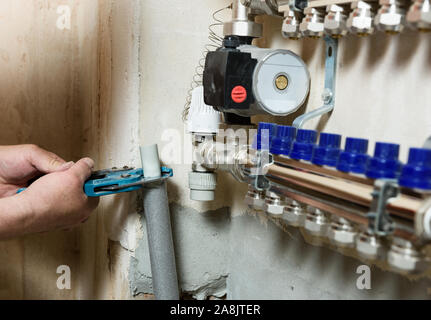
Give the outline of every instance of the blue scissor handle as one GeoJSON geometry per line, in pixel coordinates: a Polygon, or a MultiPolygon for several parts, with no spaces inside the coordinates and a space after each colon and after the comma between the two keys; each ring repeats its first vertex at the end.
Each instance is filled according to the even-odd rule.
{"type": "MultiPolygon", "coordinates": [[[[173,176],[173,170],[166,167],[161,167],[162,176],[154,178],[144,178],[143,169],[135,169],[126,167],[122,169],[110,169],[93,172],[92,176],[84,183],[84,191],[88,197],[98,197],[115,194],[134,191],[142,188],[144,184],[160,181],[173,176]]],[[[26,189],[25,188],[18,190],[18,194],[26,189]]]]}
{"type": "Polygon", "coordinates": [[[88,197],[97,197],[109,195],[114,194],[121,192],[128,192],[137,190],[143,187],[139,185],[121,188],[124,186],[139,182],[143,176],[143,169],[128,169],[123,171],[114,171],[104,170],[93,173],[89,180],[86,181],[84,185],[84,191],[88,197]],[[120,189],[116,190],[107,191],[106,187],[117,187],[120,189]]]}

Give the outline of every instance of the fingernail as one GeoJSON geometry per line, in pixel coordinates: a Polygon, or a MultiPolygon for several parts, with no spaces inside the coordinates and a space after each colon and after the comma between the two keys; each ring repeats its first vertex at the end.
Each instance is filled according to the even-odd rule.
{"type": "Polygon", "coordinates": [[[65,163],[66,162],[58,160],[56,159],[52,159],[50,163],[53,168],[62,168],[62,167],[65,163]]]}
{"type": "Polygon", "coordinates": [[[59,169],[60,170],[67,170],[71,168],[75,163],[72,161],[65,163],[60,166],[59,169]]]}
{"type": "Polygon", "coordinates": [[[90,167],[88,168],[93,168],[95,163],[94,162],[91,158],[84,158],[83,161],[90,167]]]}

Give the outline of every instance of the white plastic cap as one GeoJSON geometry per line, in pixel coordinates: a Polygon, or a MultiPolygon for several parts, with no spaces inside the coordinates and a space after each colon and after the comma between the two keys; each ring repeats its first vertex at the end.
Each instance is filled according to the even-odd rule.
{"type": "Polygon", "coordinates": [[[215,173],[191,172],[189,174],[189,180],[190,196],[191,200],[200,201],[213,201],[215,197],[215,191],[217,184],[217,177],[215,173]]]}
{"type": "Polygon", "coordinates": [[[191,133],[214,134],[218,132],[219,128],[221,113],[216,111],[213,107],[206,105],[204,101],[204,90],[203,86],[199,86],[194,89],[192,93],[192,98],[188,118],[188,132],[191,133]]]}

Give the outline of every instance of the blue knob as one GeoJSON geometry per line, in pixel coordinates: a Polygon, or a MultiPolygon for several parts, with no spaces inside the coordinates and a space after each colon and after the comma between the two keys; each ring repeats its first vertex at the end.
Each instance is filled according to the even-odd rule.
{"type": "Polygon", "coordinates": [[[367,167],[366,176],[373,179],[388,178],[393,179],[398,177],[400,173],[401,167],[401,162],[398,160],[400,147],[398,144],[385,143],[377,142],[375,149],[374,157],[370,158],[367,167]]]}
{"type": "Polygon", "coordinates": [[[284,155],[288,156],[291,152],[293,141],[295,140],[296,132],[296,128],[289,126],[277,126],[276,136],[272,140],[270,151],[273,154],[280,155],[284,155]]]}
{"type": "Polygon", "coordinates": [[[310,161],[312,157],[314,147],[316,143],[317,137],[317,132],[313,130],[298,129],[296,139],[293,145],[292,150],[290,154],[290,158],[298,160],[303,160],[310,161]]]}
{"type": "Polygon", "coordinates": [[[399,182],[400,186],[411,188],[415,188],[427,190],[431,190],[431,149],[410,148],[409,157],[408,162],[403,168],[399,182]]]}
{"type": "Polygon", "coordinates": [[[320,133],[319,145],[314,148],[313,158],[312,159],[312,163],[318,165],[324,165],[334,167],[336,166],[341,150],[340,151],[341,139],[341,135],[325,133],[320,133]]]}
{"type": "Polygon", "coordinates": [[[366,169],[367,162],[369,158],[367,154],[368,146],[368,140],[364,139],[354,138],[347,138],[344,152],[341,153],[337,165],[337,169],[344,172],[351,172],[361,174],[365,173],[366,169]]]}
{"type": "Polygon", "coordinates": [[[276,125],[271,123],[260,122],[258,126],[258,130],[253,143],[253,148],[257,150],[268,150],[270,149],[271,141],[274,135],[275,135],[276,125]]]}

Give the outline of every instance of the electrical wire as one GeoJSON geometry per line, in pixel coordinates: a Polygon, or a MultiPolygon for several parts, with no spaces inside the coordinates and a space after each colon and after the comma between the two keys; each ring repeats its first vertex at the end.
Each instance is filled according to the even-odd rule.
{"type": "Polygon", "coordinates": [[[187,97],[182,116],[184,122],[186,121],[188,116],[189,111],[192,97],[192,93],[195,88],[202,85],[202,81],[205,64],[206,57],[209,52],[214,51],[219,48],[223,45],[223,37],[218,35],[215,29],[220,26],[224,26],[224,22],[216,16],[223,11],[228,9],[232,9],[232,4],[228,6],[215,11],[212,15],[213,23],[209,25],[208,29],[209,33],[208,40],[209,38],[209,43],[205,45],[205,48],[199,61],[198,65],[195,69],[195,74],[193,75],[192,82],[190,88],[187,93],[187,97]]]}

